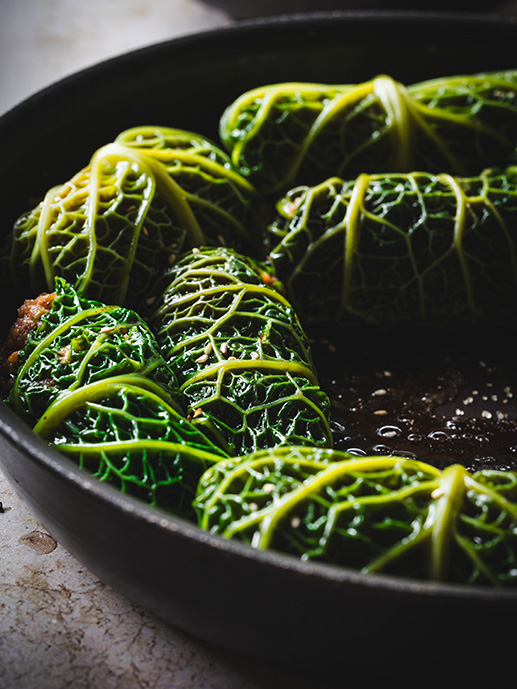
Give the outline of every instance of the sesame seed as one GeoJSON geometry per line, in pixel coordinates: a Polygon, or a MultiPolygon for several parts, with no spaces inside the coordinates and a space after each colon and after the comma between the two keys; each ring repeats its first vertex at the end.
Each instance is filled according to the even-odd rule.
{"type": "Polygon", "coordinates": [[[225,342],[223,342],[220,346],[220,350],[223,355],[225,355],[228,351],[228,344],[225,342]]]}
{"type": "Polygon", "coordinates": [[[102,333],[109,333],[115,331],[115,327],[113,326],[104,326],[106,327],[102,327],[100,331],[102,333]]]}
{"type": "Polygon", "coordinates": [[[203,412],[201,408],[197,408],[194,410],[193,417],[194,418],[196,418],[203,414],[203,412]]]}
{"type": "Polygon", "coordinates": [[[264,492],[269,493],[270,493],[274,492],[275,488],[275,485],[272,483],[265,483],[263,487],[264,492]]]}
{"type": "Polygon", "coordinates": [[[256,352],[252,352],[250,355],[251,359],[252,359],[256,360],[260,358],[260,355],[256,352]]]}
{"type": "Polygon", "coordinates": [[[250,502],[252,503],[249,503],[249,509],[253,512],[257,511],[259,508],[258,504],[254,502],[250,502]]]}
{"type": "Polygon", "coordinates": [[[378,389],[371,394],[376,395],[378,396],[387,394],[387,390],[382,388],[380,389],[378,389]]]}
{"type": "Polygon", "coordinates": [[[483,418],[490,419],[492,418],[492,413],[487,410],[483,410],[481,413],[481,415],[483,418]]]}
{"type": "Polygon", "coordinates": [[[379,415],[379,416],[383,415],[387,415],[387,410],[381,409],[379,410],[375,410],[374,413],[375,415],[379,415]]]}
{"type": "Polygon", "coordinates": [[[205,363],[208,359],[208,355],[206,354],[204,354],[200,356],[194,361],[197,363],[205,363]]]}
{"type": "Polygon", "coordinates": [[[300,518],[297,516],[293,516],[290,522],[292,528],[297,528],[300,526],[301,522],[300,518]]]}
{"type": "Polygon", "coordinates": [[[212,351],[212,344],[210,343],[208,343],[204,349],[204,354],[208,356],[212,351]]]}

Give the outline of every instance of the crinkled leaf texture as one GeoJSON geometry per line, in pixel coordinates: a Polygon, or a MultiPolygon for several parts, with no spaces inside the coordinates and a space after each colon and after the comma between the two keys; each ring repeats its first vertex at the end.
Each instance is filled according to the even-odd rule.
{"type": "Polygon", "coordinates": [[[214,462],[227,455],[186,419],[176,377],[163,358],[148,326],[135,312],[121,306],[108,306],[82,297],[61,278],[56,278],[56,294],[49,310],[43,315],[37,328],[30,333],[25,348],[19,352],[14,382],[7,401],[17,413],[34,427],[34,431],[94,476],[152,504],[185,515],[192,516],[191,502],[200,476],[214,462]]]}
{"type": "Polygon", "coordinates": [[[75,289],[61,278],[56,278],[56,293],[50,311],[43,315],[37,328],[30,333],[25,347],[18,353],[16,365],[13,370],[14,383],[7,401],[28,423],[34,424],[45,412],[50,404],[60,396],[70,393],[91,383],[122,375],[141,378],[161,387],[173,405],[180,409],[178,383],[172,369],[166,364],[149,327],[138,314],[124,307],[106,305],[96,301],[82,298],[75,289]]]}
{"type": "Polygon", "coordinates": [[[327,395],[319,387],[306,336],[294,311],[261,264],[225,248],[205,248],[187,254],[168,273],[170,281],[151,319],[151,324],[164,357],[178,377],[181,392],[189,405],[194,423],[200,427],[231,455],[239,455],[259,449],[289,443],[330,446],[331,440],[328,419],[330,405],[327,395]]]}
{"type": "Polygon", "coordinates": [[[122,375],[84,385],[63,395],[51,404],[33,430],[94,477],[142,500],[151,505],[189,518],[193,518],[192,503],[199,479],[205,470],[226,455],[210,441],[172,406],[161,388],[140,376],[122,375]]]}
{"type": "Polygon", "coordinates": [[[448,582],[508,587],[517,585],[517,475],[511,472],[483,471],[471,475],[463,466],[453,465],[442,471],[424,462],[400,457],[373,456],[361,457],[321,448],[283,447],[240,458],[223,460],[206,471],[200,481],[195,506],[202,529],[244,542],[256,548],[278,550],[302,558],[347,566],[365,573],[381,573],[448,582]]]}
{"type": "Polygon", "coordinates": [[[517,303],[517,166],[503,169],[488,169],[476,177],[466,178],[423,172],[408,173],[362,174],[354,180],[330,178],[318,185],[294,188],[278,202],[276,216],[269,228],[272,266],[303,322],[314,320],[382,325],[407,324],[448,325],[506,325],[514,323],[517,303]]]}
{"type": "Polygon", "coordinates": [[[380,75],[365,83],[338,85],[303,83],[279,83],[256,88],[243,94],[227,107],[220,121],[220,136],[229,152],[234,166],[262,192],[278,194],[297,184],[315,184],[330,176],[353,177],[363,172],[371,172],[424,170],[462,175],[476,174],[488,165],[506,165],[513,161],[517,142],[517,70],[502,72],[439,78],[406,87],[387,75],[380,75]]]}
{"type": "Polygon", "coordinates": [[[138,127],[121,133],[115,141],[98,149],[87,166],[68,181],[49,190],[41,202],[18,219],[8,238],[6,250],[13,281],[22,294],[52,290],[55,276],[62,277],[73,285],[85,296],[112,304],[128,305],[141,311],[156,280],[182,250],[202,244],[213,245],[224,243],[242,250],[250,250],[257,244],[258,196],[249,183],[231,169],[227,155],[203,137],[183,130],[154,127],[138,127]]]}

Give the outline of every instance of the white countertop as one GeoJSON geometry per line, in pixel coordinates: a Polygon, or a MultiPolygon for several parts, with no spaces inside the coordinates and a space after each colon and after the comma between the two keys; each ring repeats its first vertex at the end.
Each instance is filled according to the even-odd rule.
{"type": "Polygon", "coordinates": [[[130,50],[186,34],[221,26],[232,21],[228,14],[198,0],[90,0],[83,2],[75,0],[0,0],[0,114],[43,87],[83,68],[130,50]]]}
{"type": "MultiPolygon", "coordinates": [[[[310,680],[210,646],[190,637],[149,614],[104,584],[68,554],[32,516],[0,472],[0,497],[3,507],[0,517],[0,689],[331,689],[330,685],[310,680]]],[[[347,685],[338,689],[352,689],[347,685]]]]}

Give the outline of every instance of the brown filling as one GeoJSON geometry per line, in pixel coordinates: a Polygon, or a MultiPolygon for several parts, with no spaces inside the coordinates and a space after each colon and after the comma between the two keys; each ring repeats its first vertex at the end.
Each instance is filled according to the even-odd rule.
{"type": "Polygon", "coordinates": [[[18,352],[25,346],[29,333],[37,327],[43,314],[50,310],[56,293],[43,293],[34,299],[28,299],[18,308],[17,318],[9,330],[7,337],[0,349],[0,391],[5,395],[8,391],[12,383],[10,374],[12,366],[17,363],[18,352]]]}

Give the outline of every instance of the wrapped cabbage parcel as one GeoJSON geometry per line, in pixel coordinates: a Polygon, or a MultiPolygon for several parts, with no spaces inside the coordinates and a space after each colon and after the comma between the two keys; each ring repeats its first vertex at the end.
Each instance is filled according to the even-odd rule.
{"type": "Polygon", "coordinates": [[[56,294],[49,295],[47,308],[27,335],[25,345],[11,356],[14,380],[6,402],[33,427],[35,432],[94,476],[152,504],[185,515],[192,515],[191,504],[200,475],[212,464],[226,455],[185,418],[176,378],[163,359],[149,328],[135,312],[123,307],[106,305],[80,297],[74,289],[61,278],[56,278],[56,294]]]}
{"type": "Polygon", "coordinates": [[[517,309],[517,166],[504,169],[487,169],[478,176],[466,178],[420,172],[405,174],[362,174],[354,180],[331,178],[313,187],[299,187],[291,190],[277,203],[277,215],[269,227],[270,259],[275,273],[284,284],[288,294],[302,321],[318,320],[379,325],[410,324],[441,325],[482,325],[515,326],[517,309]]]}
{"type": "Polygon", "coordinates": [[[307,83],[280,83],[253,89],[243,94],[227,107],[220,121],[220,136],[230,154],[233,165],[262,192],[277,194],[299,184],[316,184],[331,176],[350,178],[364,172],[405,172],[423,170],[461,175],[476,175],[486,166],[512,164],[517,144],[517,70],[439,78],[406,87],[387,75],[379,75],[365,83],[336,85],[307,83]]]}
{"type": "Polygon", "coordinates": [[[424,462],[395,456],[355,456],[331,450],[300,447],[282,447],[274,450],[257,452],[247,457],[226,459],[208,469],[201,479],[194,504],[203,530],[244,542],[258,549],[274,549],[308,560],[316,560],[350,567],[365,573],[382,573],[422,579],[500,587],[515,587],[517,583],[517,473],[487,470],[471,474],[461,465],[453,465],[442,471],[424,462]]]}
{"type": "Polygon", "coordinates": [[[258,242],[257,226],[260,201],[252,186],[232,169],[227,155],[214,144],[198,134],[162,127],[139,127],[122,132],[115,141],[97,149],[87,166],[68,181],[49,190],[43,200],[17,220],[5,246],[11,283],[25,296],[53,289],[55,276],[63,277],[88,298],[129,306],[142,312],[148,292],[156,277],[182,252],[194,246],[227,244],[249,252],[258,242]]]}
{"type": "Polygon", "coordinates": [[[328,446],[332,443],[328,420],[330,405],[328,397],[319,386],[307,339],[295,312],[261,264],[226,248],[204,248],[187,254],[168,272],[169,283],[157,304],[150,322],[164,357],[177,376],[182,394],[188,403],[193,423],[232,456],[260,449],[290,443],[328,446]]]}

